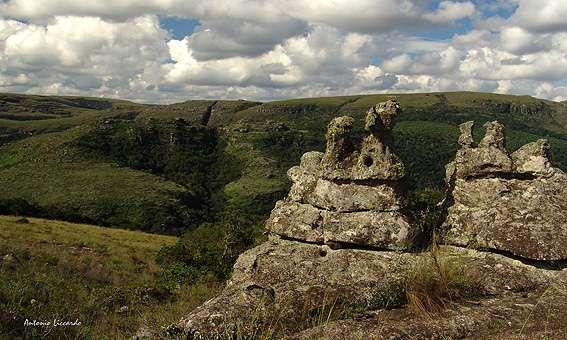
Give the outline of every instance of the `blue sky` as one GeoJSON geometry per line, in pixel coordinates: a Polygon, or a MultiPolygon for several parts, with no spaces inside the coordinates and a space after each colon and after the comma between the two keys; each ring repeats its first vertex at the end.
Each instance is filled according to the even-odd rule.
{"type": "MultiPolygon", "coordinates": [[[[448,39],[452,38],[455,34],[463,34],[471,30],[474,26],[473,21],[469,18],[465,18],[457,21],[452,25],[432,28],[421,32],[416,32],[416,35],[428,39],[437,40],[448,39]]],[[[199,19],[193,18],[187,18],[172,16],[161,16],[160,21],[161,25],[172,34],[172,38],[181,39],[192,34],[196,27],[200,25],[199,19]]],[[[479,14],[483,18],[494,16],[505,18],[509,18],[515,11],[518,6],[510,6],[506,7],[497,7],[492,10],[485,7],[481,9],[479,14]]],[[[438,8],[440,1],[431,1],[427,7],[432,11],[438,8]]],[[[471,1],[478,6],[488,3],[485,1],[471,1]]],[[[488,2],[496,5],[497,1],[493,0],[488,2]]]]}
{"type": "Polygon", "coordinates": [[[171,33],[171,36],[175,39],[181,39],[192,34],[196,27],[200,25],[199,21],[196,19],[186,18],[182,18],[169,16],[165,16],[159,18],[161,26],[171,33]]]}
{"type": "Polygon", "coordinates": [[[3,0],[0,4],[0,91],[53,94],[81,94],[124,98],[144,102],[172,102],[194,98],[220,98],[266,100],[297,97],[342,95],[368,93],[450,91],[466,90],[528,95],[555,100],[567,100],[567,0],[447,0],[439,1],[417,0],[207,0],[147,0],[141,5],[130,0],[73,1],[69,0],[3,0]]]}

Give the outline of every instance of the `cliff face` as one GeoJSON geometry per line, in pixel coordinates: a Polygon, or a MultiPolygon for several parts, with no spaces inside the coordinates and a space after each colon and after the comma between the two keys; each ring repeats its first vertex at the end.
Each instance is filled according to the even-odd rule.
{"type": "MultiPolygon", "coordinates": [[[[235,265],[233,274],[222,293],[193,311],[169,329],[169,335],[183,335],[193,339],[238,336],[256,336],[278,324],[293,325],[277,337],[310,328],[298,320],[303,316],[320,313],[331,303],[342,312],[327,315],[339,320],[295,334],[290,338],[309,339],[313,338],[346,339],[355,337],[432,338],[479,336],[498,336],[510,332],[512,327],[536,327],[530,334],[538,334],[540,317],[522,323],[520,312],[514,306],[531,303],[545,291],[554,298],[539,300],[540,315],[567,308],[567,299],[561,295],[567,287],[565,260],[565,175],[550,165],[545,140],[529,144],[510,155],[506,152],[502,125],[496,122],[486,124],[487,134],[478,146],[474,146],[471,122],[461,125],[460,149],[454,162],[448,166],[448,216],[443,225],[447,242],[458,247],[432,245],[430,250],[418,252],[415,247],[420,231],[404,215],[405,197],[403,189],[405,168],[391,147],[393,121],[400,108],[396,102],[390,101],[371,107],[366,116],[365,125],[367,133],[359,143],[352,139],[353,119],[345,116],[332,119],[326,134],[327,145],[325,153],[311,152],[304,154],[299,165],[290,169],[288,175],[294,183],[288,196],[276,205],[267,223],[270,237],[267,242],[242,254],[235,265]],[[473,234],[477,237],[476,244],[486,241],[490,246],[480,246],[483,252],[461,246],[471,245],[461,239],[473,234]],[[486,312],[503,315],[507,329],[487,321],[486,312]],[[443,304],[444,313],[422,312],[436,299],[443,304]],[[525,264],[499,253],[510,253],[536,261],[525,264]],[[452,291],[441,297],[430,297],[436,290],[452,291]],[[353,318],[352,310],[362,311],[363,318],[353,318]]],[[[566,333],[565,318],[548,326],[552,336],[566,333]]]]}
{"type": "Polygon", "coordinates": [[[508,115],[513,115],[517,116],[524,117],[539,115],[545,115],[549,116],[553,111],[551,107],[543,102],[536,102],[528,104],[522,104],[507,102],[497,102],[489,100],[484,100],[480,102],[481,108],[489,112],[493,112],[508,115]]]}

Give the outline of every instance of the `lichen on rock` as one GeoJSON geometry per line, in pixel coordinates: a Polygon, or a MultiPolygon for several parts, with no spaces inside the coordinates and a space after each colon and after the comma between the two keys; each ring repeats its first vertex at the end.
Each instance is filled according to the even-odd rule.
{"type": "Polygon", "coordinates": [[[411,246],[417,231],[413,230],[407,218],[402,211],[407,201],[403,188],[405,169],[402,163],[391,149],[391,130],[401,106],[396,102],[392,100],[371,107],[366,116],[365,127],[368,134],[362,141],[359,148],[352,135],[355,121],[349,116],[334,118],[329,125],[327,133],[327,147],[325,153],[309,152],[303,155],[299,166],[292,167],[287,173],[293,183],[288,197],[277,204],[267,223],[267,229],[273,233],[287,238],[309,242],[334,244],[341,243],[387,249],[406,249],[411,246]]]}
{"type": "Polygon", "coordinates": [[[459,139],[458,142],[462,149],[463,148],[468,148],[473,147],[474,141],[472,134],[472,129],[474,125],[474,121],[469,121],[459,125],[460,133],[459,139]]]}
{"type": "Polygon", "coordinates": [[[543,139],[525,145],[509,156],[505,146],[504,126],[495,121],[485,124],[487,132],[477,148],[473,147],[470,139],[472,125],[469,121],[461,126],[460,148],[457,153],[455,161],[447,166],[447,182],[450,187],[449,198],[453,200],[442,228],[446,230],[445,241],[451,244],[495,250],[534,260],[567,260],[567,175],[559,169],[552,166],[549,159],[549,143],[543,139]]]}
{"type": "Polygon", "coordinates": [[[460,125],[461,133],[459,140],[461,147],[457,152],[455,163],[455,170],[459,178],[469,178],[483,176],[511,173],[513,169],[512,162],[505,148],[504,127],[499,123],[497,121],[485,123],[486,134],[477,147],[473,147],[472,134],[473,122],[468,122],[460,125]]]}
{"type": "Polygon", "coordinates": [[[545,139],[539,139],[538,141],[526,144],[514,152],[511,156],[515,166],[515,170],[519,173],[526,173],[538,176],[550,176],[556,172],[552,166],[550,160],[550,147],[549,142],[545,139]]]}
{"type": "Polygon", "coordinates": [[[321,161],[321,169],[329,179],[343,179],[349,177],[351,168],[355,157],[354,153],[354,142],[352,138],[352,132],[354,125],[354,118],[347,116],[341,116],[333,119],[328,127],[326,135],[326,151],[321,161]]]}
{"type": "Polygon", "coordinates": [[[359,180],[401,180],[406,174],[404,165],[391,149],[392,139],[392,135],[391,131],[394,125],[394,120],[401,110],[399,105],[396,101],[390,100],[370,108],[366,115],[365,128],[370,134],[364,138],[358,159],[352,170],[352,179],[359,180]]]}
{"type": "MultiPolygon", "coordinates": [[[[275,322],[293,324],[304,313],[322,308],[346,308],[339,303],[346,301],[350,307],[359,306],[382,313],[397,311],[405,314],[394,325],[401,330],[414,324],[417,317],[406,309],[396,308],[405,305],[407,278],[424,259],[433,255],[427,254],[349,249],[330,249],[330,247],[287,240],[272,236],[267,242],[242,254],[235,265],[233,274],[222,293],[191,312],[173,327],[179,332],[192,339],[234,338],[236,334],[245,337],[260,333],[275,322]]],[[[482,296],[500,301],[509,301],[512,305],[514,300],[502,300],[514,293],[518,295],[535,295],[553,283],[560,282],[562,272],[540,269],[508,258],[502,255],[455,247],[443,247],[441,251],[445,260],[467,269],[462,279],[470,280],[478,297],[482,296]]],[[[385,326],[379,318],[374,319],[366,318],[376,334],[388,335],[379,331],[385,326]]],[[[354,325],[342,330],[342,338],[349,339],[359,331],[354,325]]],[[[330,328],[316,336],[327,335],[331,340],[337,331],[333,325],[342,321],[329,323],[330,328]]],[[[314,339],[312,332],[307,331],[297,338],[314,339]]],[[[468,331],[481,330],[482,322],[472,326],[468,331]]],[[[443,324],[438,331],[451,330],[450,325],[443,324]]],[[[482,300],[474,307],[486,302],[482,300]]]]}
{"type": "MultiPolygon", "coordinates": [[[[404,213],[407,201],[403,188],[404,167],[391,150],[391,129],[400,106],[392,100],[371,108],[365,119],[367,134],[359,148],[352,135],[354,120],[349,117],[335,118],[328,127],[326,152],[308,152],[303,155],[299,164],[287,172],[293,183],[289,195],[277,203],[266,224],[270,235],[268,241],[240,255],[230,279],[221,294],[194,310],[170,329],[189,338],[253,338],[265,331],[271,338],[274,324],[289,326],[296,335],[277,333],[296,339],[406,338],[411,337],[436,338],[499,334],[500,329],[491,324],[492,314],[501,312],[512,318],[510,325],[521,325],[526,314],[518,303],[537,302],[536,307],[545,308],[556,315],[567,306],[564,293],[548,300],[546,293],[554,285],[564,292],[567,285],[567,270],[549,269],[547,260],[567,260],[567,175],[552,166],[548,158],[549,144],[542,140],[524,146],[510,156],[505,147],[504,127],[496,122],[486,123],[487,134],[476,147],[472,135],[473,122],[462,123],[456,159],[447,166],[448,197],[444,200],[449,207],[442,228],[445,245],[434,245],[424,252],[412,252],[412,243],[418,232],[409,222],[404,213]],[[410,308],[396,308],[411,305],[412,287],[425,287],[423,301],[433,301],[440,290],[444,290],[450,302],[444,312],[422,319],[410,308]],[[328,323],[321,327],[313,327],[312,319],[301,321],[302,316],[324,312],[328,323]],[[346,311],[362,307],[364,318],[348,318],[346,311]],[[332,319],[328,309],[342,309],[339,320],[332,319]]],[[[554,331],[565,331],[560,319],[554,326],[554,331]]]]}

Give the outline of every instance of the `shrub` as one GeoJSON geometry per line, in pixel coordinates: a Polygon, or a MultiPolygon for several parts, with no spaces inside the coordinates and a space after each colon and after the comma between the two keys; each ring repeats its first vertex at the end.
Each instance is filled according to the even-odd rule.
{"type": "Polygon", "coordinates": [[[170,287],[179,284],[193,282],[199,278],[212,277],[216,280],[223,281],[230,275],[232,266],[239,255],[254,244],[260,233],[263,216],[249,215],[234,209],[227,208],[221,213],[219,222],[201,224],[198,228],[187,231],[175,245],[162,247],[155,260],[160,266],[160,275],[162,282],[170,287]]]}
{"type": "Polygon", "coordinates": [[[426,248],[430,244],[426,244],[432,239],[433,231],[440,225],[443,215],[443,211],[439,204],[444,196],[443,192],[433,187],[426,187],[426,188],[410,192],[409,196],[408,213],[412,219],[412,224],[421,231],[422,239],[418,240],[415,242],[418,248],[426,248]]]}
{"type": "Polygon", "coordinates": [[[13,215],[17,216],[26,215],[30,216],[31,215],[36,215],[40,214],[40,209],[32,203],[29,202],[22,198],[15,198],[11,199],[0,199],[0,214],[7,215],[13,215]]]}
{"type": "Polygon", "coordinates": [[[199,270],[196,268],[186,264],[182,262],[174,262],[174,263],[162,266],[157,274],[157,280],[158,286],[168,290],[168,291],[172,291],[182,284],[194,282],[199,276],[199,270]]]}

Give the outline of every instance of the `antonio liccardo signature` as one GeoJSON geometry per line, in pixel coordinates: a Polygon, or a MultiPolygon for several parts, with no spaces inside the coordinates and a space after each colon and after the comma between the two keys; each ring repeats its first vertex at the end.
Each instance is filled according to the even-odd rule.
{"type": "Polygon", "coordinates": [[[74,321],[53,319],[53,321],[49,321],[33,320],[25,319],[24,324],[24,326],[29,327],[61,327],[80,326],[82,322],[77,319],[74,321]]]}

